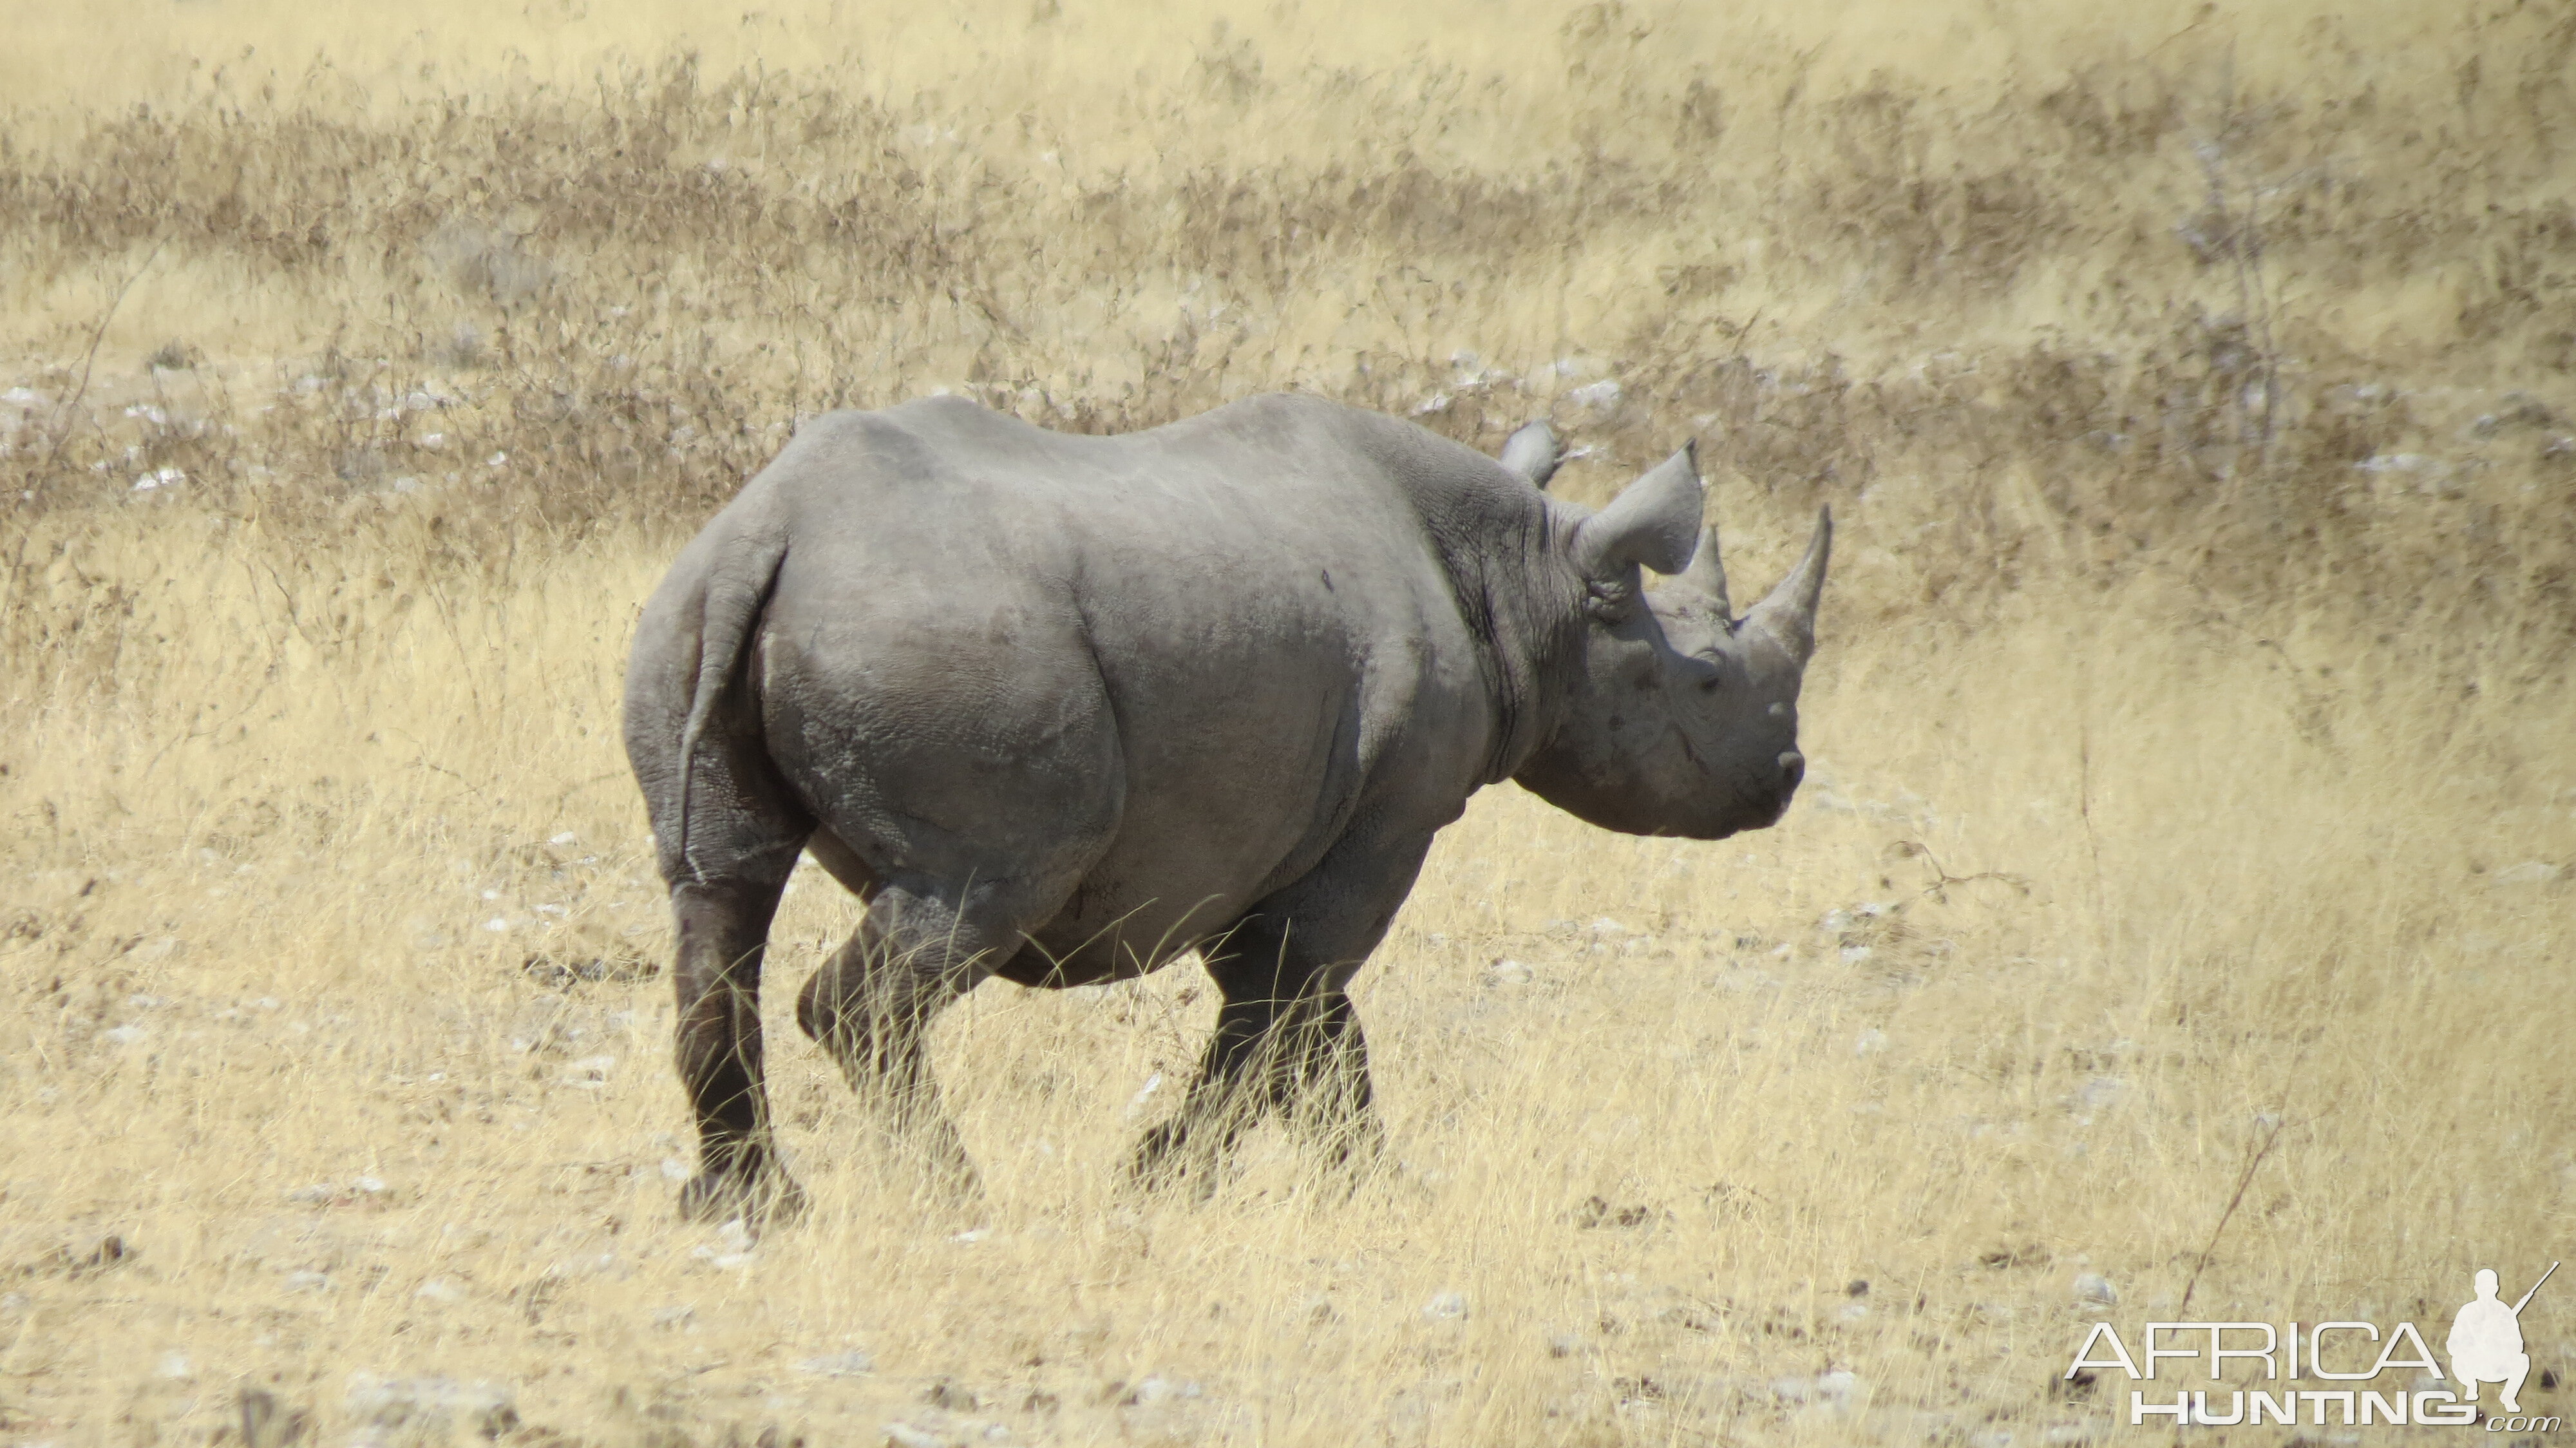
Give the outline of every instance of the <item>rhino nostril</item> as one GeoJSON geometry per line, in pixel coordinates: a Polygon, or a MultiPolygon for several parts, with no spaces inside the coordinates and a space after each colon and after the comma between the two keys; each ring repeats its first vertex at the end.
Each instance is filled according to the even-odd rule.
{"type": "Polygon", "coordinates": [[[1784,788],[1795,790],[1803,778],[1805,760],[1802,754],[1794,750],[1781,753],[1778,758],[1784,779],[1784,788]]]}

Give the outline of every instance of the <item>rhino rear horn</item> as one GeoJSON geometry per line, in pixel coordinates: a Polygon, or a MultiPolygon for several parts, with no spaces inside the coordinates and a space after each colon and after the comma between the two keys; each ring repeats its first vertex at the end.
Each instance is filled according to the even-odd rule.
{"type": "Polygon", "coordinates": [[[1514,432],[1504,445],[1500,457],[1501,466],[1519,475],[1535,487],[1544,489],[1560,463],[1558,441],[1549,424],[1543,419],[1529,422],[1514,432]]]}
{"type": "Polygon", "coordinates": [[[1631,484],[1600,511],[1584,518],[1574,531],[1572,559],[1585,578],[1601,582],[1614,579],[1636,564],[1663,574],[1679,574],[1691,560],[1699,538],[1704,503],[1702,487],[1695,465],[1695,445],[1688,445],[1631,484]]]}
{"type": "Polygon", "coordinates": [[[1747,622],[1768,632],[1803,665],[1813,652],[1815,618],[1827,570],[1832,538],[1832,523],[1829,506],[1821,508],[1812,538],[1800,562],[1747,614],[1747,622]]]}
{"type": "Polygon", "coordinates": [[[1728,618],[1733,616],[1716,528],[1709,525],[1702,528],[1690,565],[1677,579],[1674,586],[1696,591],[1720,614],[1728,618]]]}

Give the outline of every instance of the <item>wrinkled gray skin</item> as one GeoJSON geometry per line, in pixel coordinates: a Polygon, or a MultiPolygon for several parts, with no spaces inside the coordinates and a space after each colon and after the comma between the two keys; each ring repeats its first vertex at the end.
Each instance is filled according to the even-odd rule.
{"type": "Polygon", "coordinates": [[[1345,990],[1409,892],[1431,840],[1477,789],[1509,778],[1583,819],[1619,831],[1715,839],[1777,821],[1801,778],[1795,707],[1830,542],[1828,517],[1791,575],[1743,619],[1732,617],[1688,448],[1594,511],[1544,494],[1556,447],[1543,423],[1516,434],[1500,463],[1403,422],[1310,398],[1265,395],[1152,431],[1111,438],[1055,434],[950,397],[813,420],[682,553],[644,612],[628,671],[625,732],[677,916],[678,1064],[701,1131],[701,1171],[681,1196],[691,1215],[792,1209],[799,1197],[772,1157],[757,999],[766,932],[801,849],[870,904],[862,926],[801,991],[797,1018],[938,1174],[972,1180],[923,1063],[923,1024],[986,976],[1057,988],[1146,973],[1195,948],[1224,997],[1217,1031],[1180,1111],[1141,1145],[1135,1168],[1149,1180],[1209,1158],[1263,1110],[1283,1110],[1341,1154],[1375,1147],[1362,1033],[1345,990]],[[1680,577],[1646,596],[1640,567],[1680,577]]]}

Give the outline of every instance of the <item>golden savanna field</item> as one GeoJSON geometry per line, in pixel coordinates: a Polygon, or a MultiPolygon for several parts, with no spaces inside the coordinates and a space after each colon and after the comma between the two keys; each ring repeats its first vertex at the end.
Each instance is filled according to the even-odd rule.
{"type": "MultiPolygon", "coordinates": [[[[2064,1376],[2092,1323],[2413,1321],[2435,1348],[2481,1266],[2514,1298],[2576,1243],[2576,63],[2576,17],[2564,5],[2017,0],[1182,7],[1073,0],[705,7],[466,0],[404,13],[237,0],[10,7],[0,86],[0,1444],[1054,1445],[2415,1442],[2484,1428],[2131,1426],[2124,1375],[2064,1376]],[[817,870],[798,877],[771,954],[771,1086],[812,1212],[756,1239],[675,1216],[688,1113],[670,1068],[669,927],[615,720],[629,630],[675,549],[811,414],[949,389],[1064,429],[1128,430],[1278,387],[1379,407],[1488,450],[1533,415],[1585,450],[1557,487],[1590,502],[1694,436],[1741,595],[1769,585],[1827,501],[1842,528],[1803,710],[1810,782],[1777,828],[1712,844],[1609,836],[1500,786],[1449,831],[1358,990],[1397,1166],[1352,1188],[1269,1127],[1209,1202],[1123,1186],[1127,1146],[1172,1106],[1215,1008],[1195,968],[1060,994],[989,983],[939,1025],[937,1064],[986,1191],[946,1203],[888,1159],[788,1003],[858,908],[817,870]]],[[[2528,1306],[2526,1413],[2576,1414],[2576,1278],[2528,1306]]]]}

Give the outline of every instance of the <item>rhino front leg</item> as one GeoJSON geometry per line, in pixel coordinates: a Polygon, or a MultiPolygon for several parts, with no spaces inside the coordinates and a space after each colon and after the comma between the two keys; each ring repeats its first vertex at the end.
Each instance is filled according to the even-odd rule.
{"type": "Polygon", "coordinates": [[[1215,1167],[1246,1129],[1273,1111],[1324,1148],[1337,1163],[1365,1165],[1378,1157],[1383,1135],[1374,1111],[1364,1035],[1346,988],[1386,930],[1415,877],[1429,842],[1428,834],[1379,849],[1347,841],[1305,878],[1271,896],[1206,951],[1208,971],[1224,998],[1215,1035],[1178,1113],[1143,1140],[1131,1166],[1134,1177],[1153,1185],[1196,1167],[1205,1191],[1215,1184],[1215,1167]]]}
{"type": "Polygon", "coordinates": [[[724,881],[681,884],[671,894],[680,942],[674,976],[677,995],[676,1061],[700,1131],[700,1171],[681,1190],[682,1215],[698,1219],[793,1214],[802,1204],[802,1193],[776,1164],[765,1095],[759,990],[767,932],[781,893],[782,882],[724,881]]]}
{"type": "MultiPolygon", "coordinates": [[[[1202,1193],[1213,1190],[1225,1159],[1245,1131],[1273,1112],[1323,1147],[1337,1163],[1373,1157],[1381,1133],[1374,1116],[1363,1032],[1345,987],[1358,964],[1321,965],[1261,940],[1249,951],[1212,960],[1208,968],[1225,999],[1198,1074],[1175,1116],[1146,1135],[1133,1162],[1133,1174],[1155,1186],[1187,1174],[1196,1178],[1202,1193]]],[[[1242,947],[1246,931],[1237,930],[1228,948],[1242,947]]]]}
{"type": "Polygon", "coordinates": [[[1272,1100],[1290,1123],[1317,1144],[1337,1164],[1364,1166],[1373,1165],[1382,1153],[1384,1135],[1374,1105],[1364,1034],[1348,994],[1337,988],[1284,1030],[1271,1085],[1272,1100]]]}
{"type": "Polygon", "coordinates": [[[1271,1093],[1251,1087],[1264,1080],[1263,1057],[1276,1043],[1283,1005],[1267,990],[1233,990],[1220,963],[1208,966],[1224,997],[1214,1034],[1204,1052],[1198,1071],[1176,1114],[1146,1134],[1131,1162],[1131,1177],[1147,1185],[1161,1186],[1184,1174],[1197,1176],[1202,1196],[1214,1188],[1218,1168],[1237,1140],[1272,1104],[1271,1093]]]}

